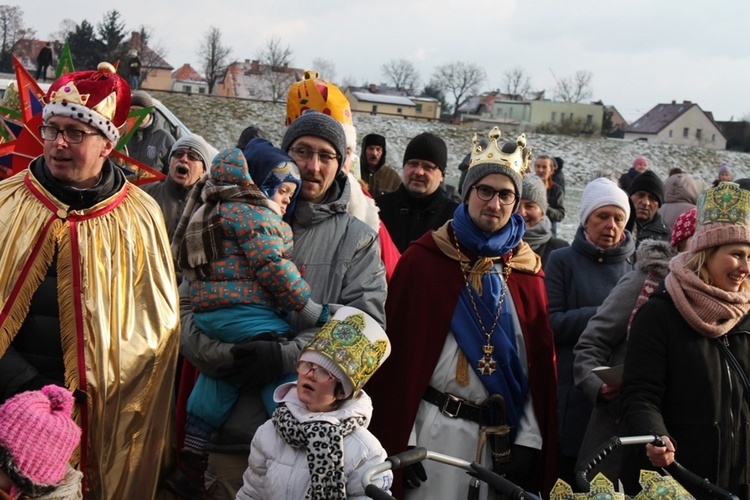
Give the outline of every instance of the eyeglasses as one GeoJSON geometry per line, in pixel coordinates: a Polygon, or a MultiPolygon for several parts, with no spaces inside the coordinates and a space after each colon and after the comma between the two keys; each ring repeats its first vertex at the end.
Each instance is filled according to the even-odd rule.
{"type": "Polygon", "coordinates": [[[309,148],[301,146],[296,146],[289,149],[291,156],[297,160],[304,161],[310,161],[314,155],[317,155],[321,164],[328,164],[337,163],[340,155],[333,153],[313,150],[309,148]]]}
{"type": "Polygon", "coordinates": [[[86,136],[91,135],[101,135],[101,132],[93,132],[76,129],[66,129],[62,130],[52,126],[44,125],[39,127],[40,134],[43,139],[47,141],[55,141],[60,133],[62,134],[63,140],[69,144],[76,144],[81,143],[86,136]]]}
{"type": "Polygon", "coordinates": [[[435,170],[439,170],[439,167],[433,164],[418,160],[409,160],[404,164],[404,168],[415,169],[420,167],[426,172],[434,172],[435,170]]]}
{"type": "Polygon", "coordinates": [[[510,205],[514,204],[517,198],[517,195],[514,191],[505,189],[501,190],[495,190],[488,186],[480,184],[471,187],[476,190],[477,195],[480,200],[488,202],[492,200],[497,195],[501,204],[506,205],[510,205]]]}
{"type": "Polygon", "coordinates": [[[339,381],[339,379],[323,368],[318,365],[305,361],[299,361],[296,366],[296,370],[299,375],[306,375],[312,371],[314,380],[323,383],[333,380],[339,381]]]}
{"type": "Polygon", "coordinates": [[[188,161],[203,161],[200,155],[190,150],[175,150],[170,156],[175,159],[180,159],[187,154],[188,161]]]}

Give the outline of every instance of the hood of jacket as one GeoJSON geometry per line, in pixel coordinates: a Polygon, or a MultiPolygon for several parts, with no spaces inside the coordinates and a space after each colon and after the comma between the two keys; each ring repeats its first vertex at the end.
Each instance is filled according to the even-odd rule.
{"type": "Polygon", "coordinates": [[[676,254],[674,250],[668,242],[659,240],[648,239],[642,241],[636,252],[636,269],[647,272],[652,271],[663,277],[668,273],[668,266],[669,262],[676,254]]]}
{"type": "Polygon", "coordinates": [[[351,187],[345,172],[339,171],[336,175],[334,181],[329,189],[325,200],[321,203],[315,203],[305,200],[300,197],[297,201],[297,205],[293,217],[293,225],[298,225],[302,227],[307,227],[312,226],[328,218],[341,213],[347,213],[351,195],[351,187]]]}
{"type": "Polygon", "coordinates": [[[278,387],[274,392],[273,397],[275,402],[279,403],[284,402],[298,421],[305,422],[312,420],[327,421],[331,423],[337,423],[342,420],[354,417],[364,417],[366,421],[363,427],[367,428],[371,420],[373,408],[371,399],[363,390],[359,391],[359,396],[354,396],[343,401],[339,407],[334,410],[327,412],[312,412],[308,410],[298,397],[296,388],[297,382],[289,382],[278,387]]]}
{"type": "Polygon", "coordinates": [[[697,203],[697,198],[700,191],[700,185],[698,181],[689,174],[682,173],[670,176],[665,183],[665,203],[688,203],[694,205],[697,203]]]}

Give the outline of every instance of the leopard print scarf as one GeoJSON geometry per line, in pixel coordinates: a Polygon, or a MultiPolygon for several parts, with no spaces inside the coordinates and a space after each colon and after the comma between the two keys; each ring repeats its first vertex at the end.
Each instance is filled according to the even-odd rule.
{"type": "Polygon", "coordinates": [[[305,497],[306,500],[343,500],[347,499],[346,486],[347,479],[344,473],[343,458],[343,437],[365,424],[366,420],[363,416],[344,419],[338,424],[321,421],[313,421],[301,424],[292,414],[286,405],[282,403],[275,409],[272,419],[276,430],[286,443],[295,448],[307,450],[307,458],[311,481],[311,485],[305,497]]]}

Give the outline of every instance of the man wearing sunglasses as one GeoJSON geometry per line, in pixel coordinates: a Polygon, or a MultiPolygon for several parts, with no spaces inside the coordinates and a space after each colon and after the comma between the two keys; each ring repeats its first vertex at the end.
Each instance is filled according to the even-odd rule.
{"type": "Polygon", "coordinates": [[[83,429],[78,463],[73,464],[83,472],[87,498],[155,498],[160,472],[171,449],[170,406],[178,348],[179,316],[175,274],[163,218],[155,201],[127,180],[121,171],[108,157],[119,138],[129,110],[130,88],[110,63],[101,63],[96,71],[71,72],[54,81],[45,97],[39,131],[44,153],[30,162],[29,168],[0,183],[0,245],[4,263],[0,275],[0,401],[18,393],[52,384],[69,388],[76,396],[75,421],[83,429]]]}
{"type": "Polygon", "coordinates": [[[170,151],[167,177],[163,181],[145,185],[143,189],[156,200],[163,212],[168,234],[171,240],[183,211],[188,192],[204,173],[213,160],[213,155],[208,144],[199,134],[187,134],[174,143],[170,151]]]}
{"type": "MultiPolygon", "coordinates": [[[[393,347],[391,359],[372,378],[369,386],[375,409],[371,429],[390,455],[404,451],[409,446],[419,446],[470,461],[481,456],[481,463],[527,490],[536,493],[549,491],[556,476],[556,383],[553,333],[549,325],[546,293],[539,258],[522,239],[525,229],[524,219],[514,212],[520,200],[522,181],[531,156],[523,134],[516,141],[499,145],[500,131],[495,126],[483,151],[474,139],[471,162],[462,190],[463,201],[449,222],[413,242],[402,256],[389,284],[386,312],[388,320],[387,333],[393,347]]],[[[465,498],[471,482],[463,470],[424,463],[405,467],[402,479],[394,478],[394,497],[405,498],[399,488],[412,489],[406,499],[465,498]]],[[[474,498],[496,498],[483,484],[474,498]]]]}

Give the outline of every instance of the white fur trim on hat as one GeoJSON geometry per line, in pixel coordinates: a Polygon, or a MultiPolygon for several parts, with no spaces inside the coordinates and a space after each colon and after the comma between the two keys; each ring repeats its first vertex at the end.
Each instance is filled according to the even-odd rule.
{"type": "Polygon", "coordinates": [[[606,206],[615,206],[622,209],[625,213],[625,220],[628,220],[630,216],[630,205],[627,194],[612,181],[606,178],[599,177],[593,180],[585,187],[581,198],[580,223],[584,226],[589,216],[597,209],[606,206]]]}
{"type": "Polygon", "coordinates": [[[95,128],[101,132],[104,136],[115,144],[119,141],[120,133],[116,126],[109,120],[99,113],[90,108],[80,104],[65,103],[57,102],[52,102],[43,107],[43,121],[46,122],[51,116],[62,116],[72,118],[95,128]]]}

